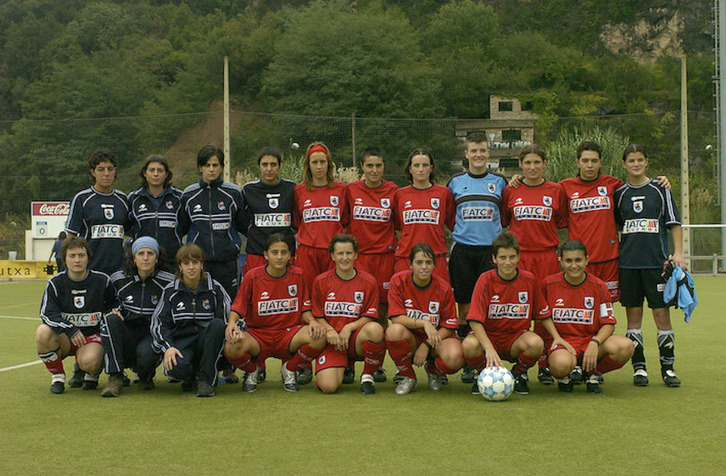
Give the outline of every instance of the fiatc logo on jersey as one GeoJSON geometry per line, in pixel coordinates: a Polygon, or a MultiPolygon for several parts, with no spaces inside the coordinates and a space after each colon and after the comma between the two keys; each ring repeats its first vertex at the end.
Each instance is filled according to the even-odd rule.
{"type": "Polygon", "coordinates": [[[575,198],[570,200],[570,209],[572,213],[582,213],[597,210],[610,209],[611,205],[610,198],[606,196],[597,196],[595,197],[591,197],[579,199],[575,198]]]}
{"type": "Polygon", "coordinates": [[[360,316],[360,312],[362,307],[360,303],[342,302],[336,302],[326,301],[324,308],[324,313],[326,318],[328,317],[347,318],[356,319],[360,316]]]}
{"type": "Polygon", "coordinates": [[[487,316],[488,319],[525,319],[529,318],[530,308],[530,304],[524,304],[508,303],[498,304],[490,303],[487,316]]]}
{"type": "Polygon", "coordinates": [[[566,324],[583,324],[588,325],[593,323],[595,314],[594,310],[590,310],[575,308],[554,308],[552,312],[552,318],[554,322],[566,324]]]}
{"type": "Polygon", "coordinates": [[[492,207],[480,206],[468,206],[462,208],[462,217],[463,221],[483,221],[492,222],[494,215],[494,210],[492,207]]]}
{"type": "Polygon", "coordinates": [[[405,210],[403,213],[403,222],[405,225],[416,224],[431,224],[438,225],[440,213],[438,210],[426,210],[428,209],[419,210],[413,209],[415,210],[405,210]]]}
{"type": "Polygon", "coordinates": [[[298,311],[298,299],[296,296],[295,298],[281,299],[258,302],[258,315],[263,316],[277,314],[286,314],[293,313],[298,311]]]}
{"type": "Polygon", "coordinates": [[[626,220],[623,226],[622,233],[625,234],[641,233],[658,234],[660,230],[659,225],[659,221],[652,219],[644,219],[632,219],[626,220]]]}
{"type": "Polygon", "coordinates": [[[102,313],[98,312],[94,313],[61,313],[61,317],[66,320],[72,324],[76,327],[94,327],[98,325],[101,321],[102,313]]]}
{"type": "Polygon", "coordinates": [[[308,208],[303,211],[303,219],[305,223],[317,222],[324,221],[340,221],[340,208],[324,207],[318,207],[316,208],[308,208]]]}
{"type": "Polygon", "coordinates": [[[291,226],[291,214],[287,213],[263,213],[259,214],[255,214],[254,217],[255,224],[258,228],[273,227],[287,227],[291,226]]]}
{"type": "Polygon", "coordinates": [[[124,235],[124,227],[121,225],[95,225],[91,227],[91,239],[122,239],[124,235]]]}
{"type": "Polygon", "coordinates": [[[553,209],[548,206],[528,205],[513,206],[513,214],[517,220],[551,221],[553,209]]]}
{"type": "Polygon", "coordinates": [[[416,309],[406,309],[406,314],[408,318],[429,322],[437,328],[439,321],[439,313],[426,313],[420,310],[416,309]]]}
{"type": "Polygon", "coordinates": [[[382,222],[387,222],[390,220],[392,212],[390,209],[364,206],[354,206],[353,211],[353,219],[365,221],[382,222]]]}

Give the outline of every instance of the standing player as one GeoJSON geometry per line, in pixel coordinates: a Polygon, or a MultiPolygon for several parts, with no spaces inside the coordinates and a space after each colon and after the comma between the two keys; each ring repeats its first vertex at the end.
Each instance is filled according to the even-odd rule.
{"type": "Polygon", "coordinates": [[[129,217],[132,228],[132,236],[134,240],[144,236],[153,237],[164,251],[168,261],[160,263],[162,269],[172,273],[176,268],[174,258],[181,244],[181,236],[178,231],[178,223],[177,216],[180,205],[181,190],[171,185],[173,175],[165,158],[161,155],[150,155],[145,161],[140,170],[141,186],[129,195],[130,210],[129,217]]]}
{"type": "MultiPolygon", "coordinates": [[[[516,236],[506,231],[494,240],[492,246],[493,258],[496,268],[482,274],[478,279],[474,289],[472,305],[467,316],[472,332],[463,342],[464,355],[471,368],[481,371],[484,367],[502,366],[501,359],[516,363],[511,371],[515,379],[514,391],[522,395],[529,394],[527,370],[534,366],[544,349],[543,338],[529,330],[532,318],[538,310],[538,293],[536,279],[531,272],[518,269],[520,248],[516,236]]],[[[478,387],[475,382],[471,393],[479,394],[478,387]]]]}
{"type": "Polygon", "coordinates": [[[354,265],[357,256],[358,244],[353,236],[340,234],[333,237],[329,245],[329,253],[336,267],[318,276],[312,286],[311,305],[313,315],[326,330],[327,346],[317,360],[316,369],[316,384],[323,393],[335,393],[343,382],[343,375],[349,361],[364,360],[364,368],[361,377],[361,392],[366,395],[375,393],[373,374],[380,366],[385,356],[384,330],[378,322],[378,289],[376,281],[370,274],[357,270],[354,265]]]}
{"type": "Polygon", "coordinates": [[[642,334],[643,302],[646,297],[658,330],[657,341],[659,349],[662,378],[668,387],[678,387],[681,383],[674,370],[674,335],[668,305],[662,300],[665,281],[661,274],[664,262],[669,259],[677,266],[685,267],[682,250],[682,233],[678,211],[670,191],[661,187],[647,176],[648,159],[642,146],[632,143],[623,152],[623,164],[628,174],[628,182],[616,191],[615,195],[617,223],[622,228],[619,265],[620,273],[621,304],[625,306],[628,323],[627,335],[635,345],[635,352],[633,357],[634,383],[639,386],[649,385],[643,349],[644,343],[642,334]],[[668,239],[666,229],[671,231],[675,254],[668,256],[668,239]]]}
{"type": "Polygon", "coordinates": [[[329,148],[320,142],[313,142],[308,148],[305,156],[303,176],[303,182],[297,185],[294,190],[293,226],[297,229],[298,248],[296,254],[296,265],[302,268],[305,282],[310,287],[318,275],[335,267],[326,246],[333,236],[342,232],[347,220],[347,205],[345,201],[345,186],[342,182],[333,180],[335,168],[329,148]]]}
{"type": "Polygon", "coordinates": [[[49,278],[41,304],[40,316],[43,323],[36,330],[36,345],[39,357],[52,375],[51,393],[60,394],[65,390],[65,375],[62,360],[69,355],[75,355],[77,365],[85,375],[81,383],[85,391],[97,388],[99,375],[102,369],[104,355],[100,333],[102,320],[105,315],[118,313],[118,303],[114,289],[108,276],[100,272],[88,270],[91,249],[84,238],[71,236],[63,242],[61,253],[67,269],[49,278]]]}
{"type": "MultiPolygon", "coordinates": [[[[493,268],[491,242],[502,233],[501,216],[502,195],[507,183],[503,176],[488,172],[487,163],[489,156],[488,142],[485,133],[475,132],[466,137],[465,156],[468,162],[468,171],[453,176],[448,185],[454,198],[456,209],[456,217],[452,236],[454,243],[452,247],[449,263],[449,273],[459,313],[459,336],[463,339],[468,333],[470,329],[466,319],[469,309],[475,284],[482,273],[493,268]]],[[[475,371],[467,365],[463,370],[461,378],[464,383],[473,383],[476,378],[475,371]]]]}
{"type": "Polygon", "coordinates": [[[413,365],[421,366],[425,364],[428,375],[428,387],[434,391],[440,390],[443,384],[442,375],[456,373],[464,364],[461,343],[455,335],[458,324],[453,293],[450,285],[440,277],[432,274],[435,267],[436,256],[430,245],[423,243],[418,243],[412,247],[410,258],[411,269],[394,275],[389,293],[389,310],[392,323],[385,331],[387,348],[402,377],[395,391],[399,395],[408,394],[416,389],[417,381],[413,365]]]}
{"type": "MultiPolygon", "coordinates": [[[[525,177],[520,187],[516,188],[507,187],[503,195],[503,217],[502,224],[509,227],[509,231],[517,237],[521,248],[519,267],[533,273],[539,284],[547,276],[559,272],[560,268],[557,256],[557,248],[559,244],[558,228],[567,227],[567,199],[561,186],[544,178],[544,172],[546,165],[546,156],[543,148],[536,143],[521,149],[519,161],[525,177]]],[[[553,380],[546,367],[546,355],[542,355],[539,362],[538,380],[545,385],[553,384],[553,380]]],[[[549,337],[536,320],[534,330],[548,343],[549,337]]]]}
{"type": "Polygon", "coordinates": [[[179,215],[179,236],[187,235],[187,243],[195,243],[203,250],[205,270],[222,285],[229,296],[235,296],[239,284],[240,266],[239,258],[240,240],[237,232],[246,233],[248,224],[241,189],[236,185],[223,181],[221,174],[224,167],[224,154],[222,150],[212,145],[206,145],[199,150],[197,157],[197,164],[200,174],[200,181],[186,188],[182,194],[179,215]]]}
{"type": "MultiPolygon", "coordinates": [[[[369,148],[364,151],[361,166],[365,179],[352,182],[346,186],[346,200],[348,204],[350,221],[346,232],[356,237],[360,247],[356,264],[357,269],[364,271],[374,276],[379,286],[379,310],[380,322],[384,329],[388,326],[387,312],[388,308],[387,297],[394,268],[396,241],[393,207],[395,202],[395,194],[398,188],[393,182],[383,180],[384,164],[382,153],[379,148],[369,148]]],[[[386,380],[385,370],[381,367],[374,374],[375,382],[382,382],[386,380]]]]}
{"type": "Polygon", "coordinates": [[[543,319],[543,325],[552,336],[553,342],[549,349],[548,364],[553,376],[558,379],[558,390],[565,392],[572,392],[574,386],[569,375],[578,363],[588,375],[587,384],[587,391],[593,393],[601,393],[598,375],[623,367],[633,354],[633,344],[627,338],[613,334],[616,321],[613,312],[608,289],[602,280],[586,272],[587,254],[585,246],[580,241],[570,240],[563,244],[560,250],[560,259],[564,271],[545,278],[542,287],[542,302],[539,318],[543,319]]]}
{"type": "Polygon", "coordinates": [[[62,258],[61,248],[63,242],[67,236],[66,231],[61,231],[59,234],[52,247],[51,253],[48,260],[49,266],[54,257],[55,258],[56,264],[56,272],[61,272],[65,270],[62,258]]]}
{"type": "Polygon", "coordinates": [[[120,313],[111,313],[106,317],[101,334],[103,344],[106,355],[105,364],[109,379],[101,394],[104,397],[118,397],[122,391],[124,384],[124,368],[132,367],[139,377],[139,387],[143,390],[150,390],[154,388],[153,379],[160,357],[154,350],[150,329],[151,317],[158,304],[164,288],[175,279],[173,274],[161,270],[161,250],[158,242],[150,236],[141,236],[133,242],[130,255],[123,270],[113,274],[111,280],[115,287],[120,304],[120,313]]]}
{"type": "Polygon", "coordinates": [[[431,246],[437,257],[434,273],[448,282],[450,279],[446,259],[447,251],[445,227],[454,230],[455,216],[455,208],[452,193],[448,188],[434,183],[435,173],[434,159],[430,152],[417,148],[411,153],[405,166],[406,173],[411,184],[398,190],[395,199],[395,226],[401,233],[396,252],[395,273],[409,269],[409,258],[412,247],[419,242],[427,243],[431,246]]]}
{"type": "Polygon", "coordinates": [[[230,306],[230,299],[224,288],[203,269],[204,262],[203,253],[200,247],[192,243],[187,243],[180,248],[176,256],[177,268],[177,279],[165,288],[160,299],[161,304],[157,307],[152,317],[151,330],[155,348],[163,354],[163,362],[164,368],[169,376],[182,382],[182,391],[190,391],[197,385],[197,397],[211,397],[215,395],[214,388],[217,382],[217,373],[216,366],[224,346],[226,322],[230,306]]]}
{"type": "Polygon", "coordinates": [[[89,268],[109,275],[121,269],[124,262],[123,239],[129,228],[128,216],[129,206],[127,197],[124,193],[113,188],[118,168],[116,157],[110,150],[100,149],[93,152],[89,160],[90,175],[93,183],[91,187],[76,194],[72,201],[65,231],[70,235],[83,237],[87,242],[91,250],[89,268]]]}
{"type": "Polygon", "coordinates": [[[242,387],[246,392],[256,391],[258,373],[254,360],[260,355],[277,357],[283,361],[280,370],[284,389],[293,392],[299,390],[295,374],[305,363],[309,364],[316,359],[326,345],[325,331],[321,325],[312,318],[307,288],[304,283],[301,269],[290,265],[292,238],[287,234],[273,233],[266,240],[264,254],[268,264],[250,270],[244,277],[239,291],[232,305],[226,332],[225,356],[229,362],[248,372],[242,387]]]}

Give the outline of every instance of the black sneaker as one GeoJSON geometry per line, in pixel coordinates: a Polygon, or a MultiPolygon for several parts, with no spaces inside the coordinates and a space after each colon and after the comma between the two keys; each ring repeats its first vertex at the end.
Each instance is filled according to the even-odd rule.
{"type": "Polygon", "coordinates": [[[387,378],[385,371],[382,367],[380,368],[374,372],[373,377],[375,382],[378,383],[386,382],[387,378]]]}
{"type": "Polygon", "coordinates": [[[311,369],[306,367],[299,370],[296,374],[296,380],[298,385],[304,385],[309,384],[312,380],[313,374],[311,369]]]}
{"type": "Polygon", "coordinates": [[[79,388],[83,386],[83,383],[85,372],[80,369],[76,362],[74,365],[74,370],[73,375],[68,382],[69,387],[74,388],[79,388]]]}
{"type": "Polygon", "coordinates": [[[514,392],[521,395],[528,395],[529,393],[528,381],[528,377],[526,373],[518,374],[513,372],[514,380],[514,392]]]}
{"type": "Polygon", "coordinates": [[[668,369],[666,370],[662,370],[662,377],[665,384],[669,387],[678,387],[682,384],[680,380],[672,369],[668,369]]]}
{"type": "Polygon", "coordinates": [[[258,370],[257,381],[259,383],[263,383],[266,379],[266,370],[264,367],[258,366],[258,370]]]}
{"type": "Polygon", "coordinates": [[[367,395],[371,395],[375,393],[375,389],[374,380],[371,375],[361,375],[361,393],[367,395]]]}
{"type": "Polygon", "coordinates": [[[474,382],[471,389],[471,393],[474,395],[479,395],[481,394],[477,382],[474,382]]]}
{"type": "Polygon", "coordinates": [[[147,391],[152,390],[155,388],[155,384],[153,380],[147,382],[141,381],[138,382],[138,387],[140,390],[147,391]]]}
{"type": "Polygon", "coordinates": [[[602,392],[602,389],[597,375],[590,375],[586,382],[586,389],[588,393],[593,393],[598,394],[602,392]]]}
{"type": "Polygon", "coordinates": [[[585,382],[585,377],[582,368],[578,366],[576,366],[570,374],[570,378],[573,384],[576,385],[580,385],[585,382]]]}
{"type": "Polygon", "coordinates": [[[98,380],[99,376],[97,375],[94,376],[87,373],[86,373],[83,380],[82,386],[83,390],[93,390],[97,389],[98,385],[98,380]]]}
{"type": "Polygon", "coordinates": [[[538,374],[538,380],[540,384],[546,385],[550,385],[554,384],[555,380],[554,379],[547,368],[545,367],[539,369],[538,374]]]}
{"type": "Polygon", "coordinates": [[[637,386],[648,386],[649,382],[647,373],[645,369],[639,369],[634,372],[633,377],[633,383],[637,386]]]}
{"type": "Polygon", "coordinates": [[[204,381],[200,379],[197,386],[197,397],[211,397],[215,396],[214,388],[211,385],[204,381]]]}
{"type": "Polygon", "coordinates": [[[476,381],[477,377],[477,372],[473,369],[467,365],[465,365],[462,372],[461,377],[462,384],[463,383],[473,383],[476,381]]]}
{"type": "Polygon", "coordinates": [[[355,371],[354,367],[349,367],[345,369],[342,383],[345,384],[352,384],[355,380],[355,371]]]}
{"type": "Polygon", "coordinates": [[[568,377],[563,378],[565,379],[561,379],[557,381],[558,389],[560,392],[571,393],[573,390],[574,386],[570,378],[568,377]]]}
{"type": "Polygon", "coordinates": [[[51,383],[50,389],[51,393],[56,394],[60,394],[64,393],[65,387],[64,382],[59,380],[51,383]]]}

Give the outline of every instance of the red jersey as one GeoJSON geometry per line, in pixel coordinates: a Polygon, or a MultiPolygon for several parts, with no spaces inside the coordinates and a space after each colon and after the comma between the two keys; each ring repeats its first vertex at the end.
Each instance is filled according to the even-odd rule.
{"type": "Polygon", "coordinates": [[[536,318],[540,306],[535,275],[528,271],[519,269],[516,277],[509,281],[500,277],[495,268],[480,275],[474,288],[471,305],[467,316],[467,320],[477,321],[483,325],[487,334],[508,335],[514,335],[529,330],[532,318],[536,318]]]}
{"type": "Polygon", "coordinates": [[[563,272],[546,277],[542,285],[542,299],[539,317],[544,318],[551,317],[561,337],[588,338],[595,336],[601,327],[608,324],[616,325],[616,321],[610,300],[610,294],[604,282],[588,272],[584,282],[576,286],[571,285],[565,280],[563,272]]]}
{"type": "Polygon", "coordinates": [[[516,236],[523,251],[545,251],[555,248],[559,245],[558,228],[563,228],[567,226],[567,201],[563,189],[559,184],[546,180],[542,184],[535,186],[530,186],[523,183],[517,188],[507,186],[504,191],[502,199],[502,226],[509,226],[509,231],[516,236]]]}
{"type": "Polygon", "coordinates": [[[315,187],[311,190],[307,189],[304,183],[298,184],[294,190],[293,227],[297,228],[297,242],[310,247],[326,249],[333,236],[339,233],[343,233],[343,228],[347,223],[347,207],[345,195],[345,185],[341,182],[336,182],[331,186],[315,187]]]}
{"type": "Polygon", "coordinates": [[[304,284],[302,270],[294,266],[289,266],[285,274],[277,279],[266,272],[265,265],[250,270],[244,277],[241,286],[230,309],[239,314],[250,328],[261,328],[273,330],[280,330],[301,324],[301,317],[303,312],[310,311],[310,302],[307,292],[307,288],[304,284]]]}
{"type": "MultiPolygon", "coordinates": [[[[391,279],[388,295],[388,311],[389,317],[404,315],[413,319],[419,319],[430,322],[437,328],[457,329],[459,327],[453,290],[447,282],[438,276],[432,274],[432,279],[428,286],[421,288],[414,283],[411,269],[395,274],[391,279]]],[[[411,333],[418,334],[423,340],[427,338],[425,331],[421,329],[412,329],[411,333]]]]}
{"type": "Polygon", "coordinates": [[[350,219],[347,232],[357,238],[359,245],[359,253],[375,254],[394,253],[396,245],[393,215],[394,197],[398,187],[392,182],[384,180],[378,188],[370,188],[365,185],[364,180],[349,183],[346,187],[346,198],[349,209],[349,214],[350,219]]]}
{"type": "Polygon", "coordinates": [[[600,174],[595,180],[586,181],[578,177],[569,178],[560,182],[568,199],[568,239],[581,241],[586,246],[590,263],[607,261],[619,258],[617,228],[614,215],[614,192],[625,183],[614,177],[600,174]]]}
{"type": "Polygon", "coordinates": [[[378,320],[378,287],[374,278],[369,274],[363,271],[357,270],[355,277],[349,280],[342,280],[333,269],[323,273],[315,279],[311,294],[311,307],[314,318],[324,318],[339,333],[345,325],[362,317],[367,317],[378,320]]]}
{"type": "Polygon", "coordinates": [[[399,189],[395,197],[395,221],[396,229],[400,230],[401,234],[395,256],[399,257],[408,258],[412,247],[420,241],[429,244],[437,255],[445,255],[447,251],[445,235],[445,226],[453,230],[455,219],[455,206],[452,193],[449,188],[434,183],[431,187],[421,190],[415,188],[411,185],[399,189]]]}

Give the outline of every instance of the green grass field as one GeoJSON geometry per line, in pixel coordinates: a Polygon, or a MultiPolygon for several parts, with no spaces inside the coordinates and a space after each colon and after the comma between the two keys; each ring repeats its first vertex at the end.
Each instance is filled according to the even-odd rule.
{"type": "MultiPolygon", "coordinates": [[[[376,395],[362,396],[357,384],[346,386],[336,395],[322,395],[310,384],[295,395],[282,390],[277,360],[268,360],[268,380],[253,394],[242,393],[240,385],[221,385],[213,399],[198,399],[192,394],[182,394],[178,385],[168,383],[159,370],[156,391],[142,393],[132,385],[118,399],[102,399],[99,392],[68,388],[60,397],[49,393],[50,376],[42,364],[0,372],[0,474],[205,474],[212,473],[245,474],[553,474],[716,474],[726,463],[726,409],[722,400],[726,387],[719,349],[724,337],[723,278],[700,277],[696,281],[701,302],[689,324],[684,324],[681,311],[672,311],[676,337],[676,368],[684,386],[668,389],[660,380],[653,319],[645,324],[646,352],[651,378],[650,387],[633,387],[630,366],[607,375],[602,395],[587,394],[581,385],[571,394],[560,394],[555,387],[538,385],[534,370],[530,370],[530,394],[495,403],[470,394],[470,385],[461,383],[457,375],[437,395],[427,390],[425,373],[419,373],[419,390],[409,396],[396,396],[390,378],[396,371],[388,356],[386,362],[389,382],[377,385],[376,395]]],[[[33,339],[44,282],[1,282],[0,289],[0,369],[37,360],[33,339]]],[[[624,311],[617,304],[618,333],[624,333],[624,311]]],[[[65,359],[66,372],[71,372],[72,359],[65,359]]]]}

